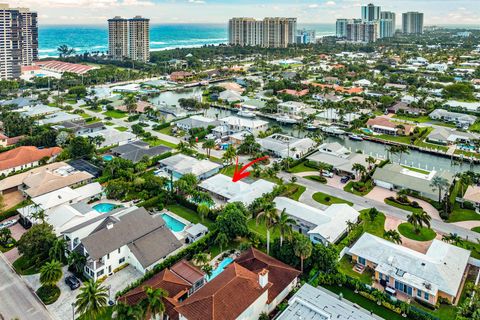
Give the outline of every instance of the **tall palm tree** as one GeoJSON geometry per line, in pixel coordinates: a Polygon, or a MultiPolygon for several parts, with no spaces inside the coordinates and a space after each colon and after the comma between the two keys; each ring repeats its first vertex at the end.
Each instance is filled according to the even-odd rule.
{"type": "Polygon", "coordinates": [[[89,280],[81,287],[80,292],[77,297],[75,303],[76,311],[79,315],[83,315],[88,319],[95,319],[104,313],[106,309],[108,302],[108,289],[103,286],[98,282],[91,280],[89,280]]]}
{"type": "Polygon", "coordinates": [[[442,240],[442,241],[456,245],[462,244],[463,240],[460,236],[455,233],[451,233],[447,235],[443,235],[442,240]]]}
{"type": "Polygon", "coordinates": [[[197,266],[202,266],[208,263],[209,261],[209,254],[201,252],[199,253],[198,253],[193,256],[193,260],[197,266]]]}
{"type": "Polygon", "coordinates": [[[282,247],[284,238],[289,236],[290,238],[293,233],[292,226],[296,224],[295,220],[293,219],[287,214],[285,209],[283,209],[278,216],[278,219],[276,225],[274,225],[274,229],[279,231],[280,235],[280,247],[282,247]]]}
{"type": "Polygon", "coordinates": [[[409,148],[405,145],[401,145],[397,146],[397,152],[399,155],[399,165],[401,162],[402,158],[402,154],[409,154],[410,152],[409,148]]]}
{"type": "Polygon", "coordinates": [[[270,229],[278,223],[279,216],[275,207],[274,203],[270,202],[266,202],[264,206],[262,212],[258,214],[256,219],[257,223],[261,222],[265,224],[266,229],[267,245],[267,254],[269,254],[270,244],[270,229]]]}
{"type": "Polygon", "coordinates": [[[77,273],[81,273],[82,272],[86,262],[86,257],[75,250],[71,252],[70,253],[67,258],[68,265],[72,267],[77,273]]]}
{"type": "Polygon", "coordinates": [[[360,174],[362,180],[364,177],[365,172],[366,174],[366,169],[363,165],[358,163],[354,163],[352,166],[352,170],[358,174],[360,174]]]}
{"type": "MultiPolygon", "coordinates": [[[[464,187],[468,187],[473,184],[473,180],[469,173],[465,173],[467,172],[460,174],[459,179],[460,179],[461,191],[462,192],[461,194],[462,198],[465,193],[464,187]]],[[[464,203],[462,200],[461,205],[462,209],[464,207],[464,203]]]]}
{"type": "Polygon", "coordinates": [[[421,228],[425,225],[428,228],[430,228],[430,224],[431,218],[425,211],[416,211],[407,216],[407,221],[411,224],[412,224],[416,233],[419,233],[421,228]]]}
{"type": "Polygon", "coordinates": [[[65,251],[66,243],[64,239],[62,238],[57,238],[52,244],[51,248],[49,250],[49,258],[53,260],[62,261],[65,257],[65,251]]]}
{"type": "Polygon", "coordinates": [[[200,203],[197,208],[197,212],[200,216],[203,223],[205,217],[207,216],[210,211],[210,210],[209,206],[203,203],[200,203]]]}
{"type": "Polygon", "coordinates": [[[207,139],[202,145],[202,148],[206,150],[208,158],[209,156],[210,158],[211,151],[215,146],[215,141],[211,139],[207,139]]]}
{"type": "Polygon", "coordinates": [[[366,159],[366,161],[369,165],[368,166],[368,170],[372,170],[373,166],[374,165],[376,161],[374,157],[370,156],[366,159]]]}
{"type": "Polygon", "coordinates": [[[227,235],[223,232],[220,232],[215,239],[215,244],[219,246],[221,251],[223,252],[223,247],[228,245],[229,240],[228,239],[227,235]]]}
{"type": "Polygon", "coordinates": [[[303,274],[303,265],[304,259],[305,259],[309,258],[312,252],[313,247],[311,242],[310,239],[304,236],[300,236],[294,244],[294,252],[296,256],[300,258],[301,266],[301,270],[303,274]]]}
{"type": "Polygon", "coordinates": [[[40,272],[40,283],[45,286],[52,286],[56,285],[59,280],[61,279],[63,274],[62,269],[62,265],[59,261],[53,260],[51,261],[46,263],[41,267],[40,272]]]}
{"type": "Polygon", "coordinates": [[[163,289],[159,288],[146,287],[145,290],[146,298],[141,302],[144,307],[144,314],[146,317],[150,316],[150,318],[157,319],[159,315],[161,320],[165,311],[165,306],[163,300],[165,298],[168,296],[168,292],[163,289]]]}
{"type": "Polygon", "coordinates": [[[383,236],[384,238],[397,244],[401,244],[402,242],[401,237],[398,231],[396,230],[387,230],[389,231],[384,231],[384,235],[383,236]]]}
{"type": "Polygon", "coordinates": [[[122,302],[119,302],[115,307],[112,316],[113,319],[120,320],[144,320],[144,311],[141,305],[137,304],[132,306],[126,304],[122,302]]]}
{"type": "Polygon", "coordinates": [[[437,175],[432,180],[430,184],[430,188],[431,187],[433,191],[438,190],[439,194],[438,203],[441,203],[442,197],[442,191],[447,188],[450,184],[447,179],[441,177],[437,175]]]}

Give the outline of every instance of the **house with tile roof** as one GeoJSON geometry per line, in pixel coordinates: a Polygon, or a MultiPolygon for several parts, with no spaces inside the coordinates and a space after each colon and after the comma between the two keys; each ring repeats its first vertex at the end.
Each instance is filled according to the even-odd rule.
{"type": "Polygon", "coordinates": [[[402,123],[396,123],[392,121],[385,117],[379,117],[369,119],[366,124],[368,128],[372,130],[377,133],[383,134],[394,135],[409,135],[414,131],[414,126],[402,123]]]}
{"type": "Polygon", "coordinates": [[[62,152],[62,149],[58,147],[40,149],[34,146],[22,146],[14,149],[9,150],[0,154],[0,175],[7,175],[14,172],[36,166],[40,164],[40,160],[45,159],[49,162],[53,161],[56,157],[56,156],[62,152]]]}

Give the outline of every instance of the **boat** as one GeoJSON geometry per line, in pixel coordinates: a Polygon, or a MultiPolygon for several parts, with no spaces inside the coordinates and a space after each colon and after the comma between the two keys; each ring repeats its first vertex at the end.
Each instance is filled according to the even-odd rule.
{"type": "Polygon", "coordinates": [[[278,122],[286,124],[296,124],[298,122],[297,120],[287,116],[280,116],[275,119],[278,122]]]}
{"type": "Polygon", "coordinates": [[[318,126],[315,125],[311,123],[309,123],[308,125],[307,123],[306,129],[310,131],[314,131],[318,129],[318,126]]]}
{"type": "Polygon", "coordinates": [[[252,112],[247,111],[243,110],[241,110],[236,114],[239,116],[246,118],[255,118],[255,114],[252,112]]]}
{"type": "Polygon", "coordinates": [[[363,140],[362,136],[355,134],[350,134],[349,137],[350,140],[359,141],[363,141],[363,140]]]}
{"type": "Polygon", "coordinates": [[[337,135],[342,135],[346,133],[344,130],[342,130],[335,126],[330,126],[332,127],[321,127],[322,131],[328,134],[337,135]]]}

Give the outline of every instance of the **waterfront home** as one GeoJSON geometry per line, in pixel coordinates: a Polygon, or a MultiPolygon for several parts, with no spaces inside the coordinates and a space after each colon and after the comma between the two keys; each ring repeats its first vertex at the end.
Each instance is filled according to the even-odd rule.
{"type": "Polygon", "coordinates": [[[246,100],[238,104],[238,106],[242,109],[250,111],[258,111],[265,107],[266,106],[266,102],[262,100],[258,99],[246,99],[246,100]]]}
{"type": "Polygon", "coordinates": [[[168,147],[160,145],[159,146],[151,147],[148,143],[141,141],[133,141],[113,148],[109,151],[115,156],[124,159],[132,161],[133,163],[137,163],[146,157],[146,158],[150,158],[154,157],[170,152],[172,149],[168,147]]]}
{"type": "Polygon", "coordinates": [[[69,113],[62,111],[52,114],[48,115],[44,118],[36,121],[40,125],[53,124],[57,124],[68,121],[71,122],[80,122],[84,121],[83,117],[81,115],[69,113]]]}
{"type": "Polygon", "coordinates": [[[88,138],[94,138],[98,136],[103,138],[103,141],[97,147],[101,148],[114,146],[117,145],[121,145],[126,144],[130,142],[138,140],[137,136],[131,132],[125,131],[121,131],[111,128],[104,128],[106,129],[91,132],[83,133],[79,135],[88,138]]]}
{"type": "Polygon", "coordinates": [[[168,177],[172,176],[174,181],[186,174],[192,174],[196,176],[199,180],[204,180],[218,173],[222,166],[222,165],[205,159],[201,160],[179,153],[170,157],[163,159],[159,161],[160,168],[166,175],[168,177]]]}
{"type": "Polygon", "coordinates": [[[217,203],[223,204],[226,203],[241,202],[246,206],[252,203],[256,198],[260,198],[263,194],[272,192],[275,186],[274,183],[261,179],[257,180],[252,183],[247,183],[241,180],[236,182],[233,182],[231,177],[226,176],[222,174],[218,174],[201,182],[198,187],[208,192],[214,196],[217,203]]]}
{"type": "Polygon", "coordinates": [[[255,135],[262,131],[268,130],[268,122],[263,120],[253,119],[248,119],[235,116],[228,116],[220,120],[221,124],[227,127],[228,134],[232,134],[241,131],[247,131],[255,135]]]}
{"type": "Polygon", "coordinates": [[[410,135],[414,131],[414,126],[402,123],[396,123],[392,121],[387,118],[379,116],[375,118],[368,120],[366,124],[368,128],[369,128],[375,132],[380,134],[397,135],[410,135]]]}
{"type": "Polygon", "coordinates": [[[313,243],[319,243],[324,245],[335,244],[346,234],[349,222],[354,223],[358,223],[359,212],[347,204],[334,204],[330,206],[325,210],[321,210],[298,201],[293,200],[285,197],[277,197],[273,200],[278,211],[284,211],[297,223],[291,227],[296,231],[309,237],[313,243]]]}
{"type": "Polygon", "coordinates": [[[244,101],[244,99],[242,95],[236,91],[230,90],[225,90],[221,92],[220,91],[218,98],[220,101],[228,103],[239,102],[244,101]]]}
{"type": "Polygon", "coordinates": [[[404,101],[400,101],[387,108],[387,112],[394,114],[404,114],[416,117],[421,115],[425,113],[425,110],[420,108],[411,107],[409,103],[404,101]]]}
{"type": "Polygon", "coordinates": [[[323,163],[332,166],[335,173],[339,175],[346,175],[354,177],[356,176],[356,172],[352,170],[353,164],[358,163],[362,165],[366,168],[370,167],[366,160],[368,156],[358,153],[353,153],[338,143],[334,142],[335,143],[325,143],[320,146],[318,151],[311,155],[307,157],[308,160],[317,163],[323,163]]]}
{"type": "Polygon", "coordinates": [[[296,138],[289,136],[281,134],[274,134],[262,139],[257,139],[257,142],[261,145],[261,149],[271,154],[276,157],[283,158],[287,158],[300,159],[311,151],[315,149],[316,143],[312,139],[308,138],[296,138]]]}
{"type": "Polygon", "coordinates": [[[48,162],[52,162],[62,151],[62,149],[58,147],[55,147],[40,149],[34,146],[21,146],[16,148],[0,153],[0,175],[7,175],[14,172],[37,166],[43,161],[48,162]]]}
{"type": "Polygon", "coordinates": [[[312,95],[312,98],[318,101],[322,104],[326,102],[339,102],[343,100],[345,98],[342,96],[338,96],[334,94],[330,94],[324,93],[326,94],[316,94],[312,95]]]}
{"type": "Polygon", "coordinates": [[[308,95],[309,91],[308,89],[300,90],[301,91],[289,89],[284,89],[282,90],[277,91],[277,94],[282,94],[291,95],[297,97],[302,97],[308,95]]]}
{"type": "Polygon", "coordinates": [[[342,320],[380,320],[383,319],[362,308],[346,299],[343,299],[335,294],[321,287],[316,288],[306,283],[288,300],[288,305],[280,315],[275,320],[329,320],[333,319],[342,320]]]}
{"type": "Polygon", "coordinates": [[[372,178],[376,186],[395,191],[403,190],[404,189],[413,191],[423,197],[438,201],[438,190],[431,186],[433,178],[438,176],[447,180],[451,184],[454,178],[451,173],[444,171],[439,172],[437,171],[428,171],[412,170],[395,163],[392,163],[376,169],[372,177],[372,178]]]}
{"type": "Polygon", "coordinates": [[[309,115],[307,114],[311,114],[315,113],[315,109],[304,103],[295,101],[286,101],[288,102],[283,102],[278,104],[278,112],[294,116],[299,116],[303,113],[309,115]]]}
{"type": "Polygon", "coordinates": [[[432,131],[427,137],[427,141],[438,144],[449,145],[459,143],[464,143],[469,144],[474,140],[478,139],[478,135],[473,133],[460,131],[452,128],[435,127],[432,131]]]}
{"type": "Polygon", "coordinates": [[[477,117],[472,115],[464,114],[460,113],[452,112],[442,109],[436,109],[430,113],[429,116],[432,120],[437,120],[441,121],[454,123],[455,125],[464,127],[467,126],[474,124],[477,119],[477,117]]]}
{"type": "Polygon", "coordinates": [[[463,196],[463,200],[472,203],[475,207],[478,214],[480,210],[480,187],[476,185],[469,185],[463,196]]]}
{"type": "Polygon", "coordinates": [[[211,126],[217,126],[219,123],[219,121],[214,119],[205,117],[200,115],[194,115],[190,117],[185,119],[180,120],[174,123],[176,127],[183,130],[188,131],[194,128],[202,128],[206,129],[211,126]]]}
{"type": "Polygon", "coordinates": [[[169,77],[171,81],[178,82],[186,81],[192,78],[193,77],[193,73],[184,71],[175,71],[177,72],[172,72],[169,77]]]}
{"type": "Polygon", "coordinates": [[[339,110],[333,108],[329,108],[317,114],[316,117],[318,120],[330,123],[344,123],[349,124],[355,120],[361,118],[360,114],[354,112],[350,113],[346,113],[342,114],[339,110]]]}
{"type": "Polygon", "coordinates": [[[169,255],[182,247],[181,242],[174,235],[160,215],[152,215],[144,208],[131,207],[119,211],[115,210],[66,230],[62,233],[67,245],[66,255],[74,250],[85,256],[87,260],[84,269],[84,274],[95,281],[110,275],[117,269],[128,264],[142,273],[152,270],[154,266],[162,261],[169,255]]]}
{"type": "Polygon", "coordinates": [[[29,197],[34,198],[53,191],[69,186],[73,188],[89,182],[95,177],[87,172],[78,170],[64,162],[56,162],[44,166],[38,167],[22,173],[10,176],[0,181],[0,193],[3,194],[17,191],[21,191],[25,197],[29,197]]]}
{"type": "Polygon", "coordinates": [[[348,254],[352,256],[353,261],[363,267],[369,268],[375,271],[375,281],[389,292],[404,296],[435,306],[439,298],[445,299],[451,303],[456,304],[459,299],[470,256],[470,251],[436,239],[434,239],[426,253],[421,253],[378,237],[365,232],[349,250],[348,254]]]}

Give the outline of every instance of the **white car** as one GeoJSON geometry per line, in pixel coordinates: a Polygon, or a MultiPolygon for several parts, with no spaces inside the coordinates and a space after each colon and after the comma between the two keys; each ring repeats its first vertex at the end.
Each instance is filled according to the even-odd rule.
{"type": "Polygon", "coordinates": [[[8,228],[12,226],[18,222],[16,219],[12,219],[14,220],[10,220],[0,224],[0,229],[8,228]]]}
{"type": "Polygon", "coordinates": [[[329,178],[333,178],[334,174],[331,172],[327,171],[323,171],[322,174],[322,176],[329,178]]]}

